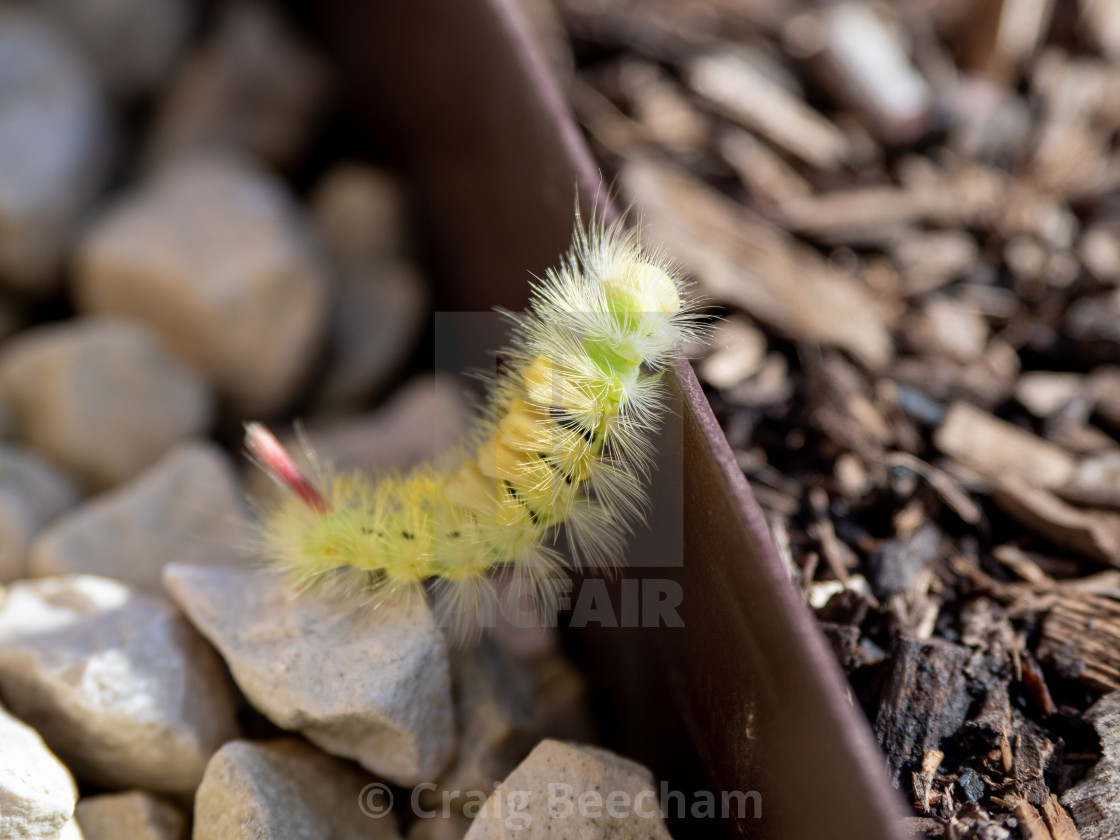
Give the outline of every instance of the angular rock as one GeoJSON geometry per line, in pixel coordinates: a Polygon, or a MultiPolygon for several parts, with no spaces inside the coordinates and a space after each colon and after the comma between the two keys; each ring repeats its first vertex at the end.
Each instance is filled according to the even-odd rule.
{"type": "Polygon", "coordinates": [[[245,161],[228,156],[203,156],[177,161],[105,212],[79,244],[75,291],[80,308],[87,312],[120,314],[143,321],[159,332],[177,354],[203,372],[239,411],[248,414],[268,413],[284,405],[295,393],[315,356],[326,323],[328,283],[297,207],[283,184],[245,161]]]}
{"type": "Polygon", "coordinates": [[[233,740],[222,747],[210,761],[195,801],[194,837],[210,840],[280,840],[319,837],[335,840],[392,840],[399,837],[395,813],[379,811],[384,802],[379,785],[353,767],[292,738],[263,742],[233,740]]]}
{"type": "Polygon", "coordinates": [[[135,790],[126,792],[83,797],[77,804],[75,814],[85,840],[117,840],[122,837],[131,840],[185,840],[187,833],[187,818],[176,806],[141,791],[135,790]]]}
{"type": "Polygon", "coordinates": [[[299,732],[331,754],[354,759],[379,776],[397,784],[410,785],[435,779],[451,758],[455,744],[449,672],[445,642],[427,605],[384,603],[375,608],[316,592],[298,593],[288,581],[277,575],[242,569],[169,564],[164,570],[164,585],[197,628],[218,648],[247,699],[277,726],[299,732]]]}
{"type": "Polygon", "coordinates": [[[25,442],[93,489],[100,489],[130,478],[156,460],[175,442],[207,430],[214,410],[213,397],[200,377],[171,355],[157,336],[141,325],[117,318],[88,318],[35,328],[6,343],[0,354],[0,392],[11,406],[18,434],[25,442]]]}
{"type": "Polygon", "coordinates": [[[464,839],[508,838],[512,829],[519,838],[591,837],[600,838],[670,838],[663,820],[652,774],[642,765],[596,747],[545,740],[507,777],[480,809],[464,839]]]}
{"type": "Polygon", "coordinates": [[[0,583],[8,582],[25,575],[27,555],[35,535],[58,514],[77,503],[80,496],[78,489],[69,478],[31,451],[17,445],[0,444],[0,583]]]}
{"type": "Polygon", "coordinates": [[[280,167],[292,163],[302,150],[324,106],[330,82],[325,64],[290,28],[272,4],[261,2],[226,3],[214,32],[180,66],[160,106],[146,157],[160,163],[197,150],[225,149],[246,152],[280,167]]]}
{"type": "Polygon", "coordinates": [[[57,27],[64,31],[81,50],[96,70],[106,88],[121,98],[132,98],[149,92],[166,79],[189,35],[194,16],[194,5],[188,0],[38,0],[38,4],[57,27]]]}
{"type": "Polygon", "coordinates": [[[62,840],[67,837],[81,840],[80,832],[75,833],[72,822],[77,794],[77,788],[67,768],[51,753],[35,730],[10,715],[0,706],[0,837],[24,840],[62,840]]]}
{"type": "Polygon", "coordinates": [[[0,690],[13,712],[31,724],[77,775],[104,787],[140,787],[155,792],[190,795],[200,782],[207,760],[220,745],[236,735],[232,700],[223,666],[206,643],[169,604],[108,579],[77,575],[13,583],[0,609],[0,690]]]}
{"type": "Polygon", "coordinates": [[[6,4],[0,15],[0,159],[5,163],[0,169],[0,283],[22,292],[40,293],[48,290],[57,278],[59,264],[78,215],[92,199],[107,174],[110,144],[108,117],[96,84],[81,58],[38,17],[6,4]]]}
{"type": "Polygon", "coordinates": [[[38,577],[83,572],[121,580],[136,588],[156,594],[162,593],[161,570],[166,562],[225,565],[247,564],[252,558],[251,535],[240,485],[227,454],[210,442],[194,441],[180,444],[133,481],[98,496],[59,519],[43,531],[32,545],[28,563],[28,575],[38,577]]]}

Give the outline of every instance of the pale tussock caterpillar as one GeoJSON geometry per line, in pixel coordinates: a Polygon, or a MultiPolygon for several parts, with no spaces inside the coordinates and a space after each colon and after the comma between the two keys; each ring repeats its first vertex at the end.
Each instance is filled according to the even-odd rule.
{"type": "Polygon", "coordinates": [[[261,531],[266,557],[302,583],[325,582],[351,590],[381,594],[418,593],[426,582],[435,581],[445,603],[459,617],[482,610],[494,594],[493,571],[510,571],[547,606],[566,567],[611,570],[619,563],[626,535],[643,516],[654,452],[652,440],[667,402],[661,375],[682,342],[702,332],[696,307],[685,296],[683,279],[663,253],[648,249],[621,223],[583,225],[578,215],[572,245],[558,267],[534,283],[528,312],[508,315],[514,323],[512,346],[502,353],[503,369],[490,382],[487,406],[457,460],[446,469],[426,464],[403,474],[378,477],[328,471],[308,478],[262,426],[249,424],[246,444],[263,468],[289,491],[262,512],[261,531]],[[568,559],[555,546],[561,527],[567,533],[568,559]]]}

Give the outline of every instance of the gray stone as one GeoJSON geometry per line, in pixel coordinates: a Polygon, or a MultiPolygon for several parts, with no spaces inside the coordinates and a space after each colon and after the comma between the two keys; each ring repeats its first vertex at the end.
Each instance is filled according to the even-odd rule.
{"type": "Polygon", "coordinates": [[[40,293],[49,289],[58,277],[58,268],[78,215],[95,195],[108,171],[110,142],[107,113],[91,73],[74,50],[36,16],[8,5],[0,10],[0,159],[4,162],[0,170],[0,283],[22,292],[40,293]]]}
{"type": "MultiPolygon", "coordinates": [[[[456,719],[459,745],[453,765],[437,780],[438,789],[420,792],[420,802],[432,811],[442,811],[445,800],[458,809],[469,806],[471,791],[489,792],[506,777],[542,738],[585,739],[592,737],[586,684],[580,672],[557,651],[538,656],[531,661],[523,661],[488,636],[473,644],[462,644],[454,648],[451,661],[456,700],[456,719]]],[[[452,830],[444,825],[439,832],[452,830]]]]}
{"type": "MultiPolygon", "coordinates": [[[[443,454],[458,445],[470,421],[470,412],[460,379],[447,374],[420,374],[396,391],[392,400],[378,410],[361,415],[315,420],[308,424],[306,438],[311,443],[319,460],[342,468],[358,468],[377,474],[411,465],[443,454]]],[[[264,501],[277,489],[261,470],[254,468],[246,473],[245,484],[251,498],[264,501]]],[[[296,456],[301,456],[301,443],[292,435],[280,435],[283,444],[296,456]]]]}
{"type": "Polygon", "coordinates": [[[74,41],[97,71],[106,88],[120,97],[130,98],[150,92],[167,78],[189,35],[194,16],[194,4],[188,0],[37,0],[39,6],[50,19],[74,41]]]}
{"type": "Polygon", "coordinates": [[[216,646],[226,661],[237,683],[251,704],[278,726],[299,732],[331,754],[354,759],[379,776],[404,786],[435,779],[453,756],[455,742],[448,660],[444,640],[427,605],[414,598],[410,603],[358,604],[324,592],[299,592],[280,575],[242,569],[169,564],[164,571],[164,585],[199,630],[216,646]]]}
{"type": "Polygon", "coordinates": [[[460,813],[453,810],[445,812],[441,809],[430,815],[423,814],[420,819],[415,820],[408,829],[407,840],[462,840],[472,822],[460,813]]]}
{"type": "Polygon", "coordinates": [[[532,730],[532,713],[534,689],[531,672],[494,643],[484,639],[479,644],[456,650],[452,658],[452,672],[457,691],[456,714],[459,745],[454,763],[438,780],[440,791],[433,791],[428,803],[446,791],[490,791],[525,757],[538,740],[532,730]]]}
{"type": "Polygon", "coordinates": [[[85,840],[181,840],[187,837],[187,818],[176,806],[138,790],[89,796],[79,799],[75,814],[85,840]]]}
{"type": "Polygon", "coordinates": [[[330,88],[326,64],[294,32],[271,3],[239,2],[226,4],[214,31],[183,60],[162,101],[146,156],[149,161],[162,163],[186,153],[217,149],[243,151],[279,167],[291,164],[300,155],[323,108],[330,88]]]}
{"type": "Polygon", "coordinates": [[[646,840],[670,837],[663,820],[652,774],[642,765],[595,747],[545,740],[507,777],[478,811],[464,840],[483,840],[509,837],[512,830],[523,839],[574,837],[646,840]]]}
{"type": "Polygon", "coordinates": [[[224,668],[207,644],[167,602],[135,592],[118,582],[89,575],[14,582],[0,608],[0,690],[14,713],[33,725],[76,775],[104,787],[140,787],[155,792],[191,795],[201,779],[207,761],[220,745],[236,735],[233,704],[224,668]]]}
{"type": "Polygon", "coordinates": [[[78,502],[80,495],[78,489],[71,480],[33,452],[18,445],[0,444],[0,584],[25,576],[28,551],[36,534],[57,515],[78,502]]]}
{"type": "Polygon", "coordinates": [[[51,753],[35,730],[10,715],[0,706],[0,837],[24,840],[62,840],[66,838],[81,840],[81,834],[73,830],[73,819],[77,791],[74,781],[66,767],[51,753]]]}
{"type": "Polygon", "coordinates": [[[411,243],[406,194],[397,179],[387,172],[359,162],[344,162],[333,167],[318,182],[310,199],[310,217],[332,261],[346,269],[399,261],[409,253],[411,243]]]}
{"type": "Polygon", "coordinates": [[[412,352],[429,317],[428,293],[423,279],[414,267],[406,263],[384,263],[343,276],[336,293],[330,320],[328,356],[323,376],[316,389],[315,401],[317,409],[333,411],[352,408],[360,404],[398,375],[412,352]]]}
{"type": "Polygon", "coordinates": [[[372,779],[346,763],[326,755],[300,741],[284,739],[267,742],[230,741],[212,757],[195,801],[194,837],[202,840],[309,840],[328,837],[334,840],[393,840],[399,837],[396,817],[390,810],[380,814],[380,806],[385,802],[372,779]]]}
{"type": "Polygon", "coordinates": [[[11,406],[19,436],[27,443],[93,489],[100,489],[130,478],[155,461],[175,442],[200,434],[209,427],[214,408],[213,397],[200,377],[170,354],[160,339],[143,325],[117,318],[84,318],[36,328],[9,340],[0,351],[0,393],[11,406]]]}
{"type": "Polygon", "coordinates": [[[310,202],[310,216],[339,281],[331,317],[329,355],[316,394],[316,408],[332,411],[352,407],[376,392],[400,369],[428,320],[428,292],[424,279],[407,255],[411,239],[406,210],[406,197],[400,184],[387,173],[360,163],[337,164],[318,182],[310,202]]]}
{"type": "Polygon", "coordinates": [[[75,291],[80,309],[89,312],[122,314],[144,322],[159,332],[179,356],[203,372],[237,410],[246,414],[268,413],[285,405],[302,384],[325,328],[329,291],[327,280],[296,203],[281,182],[241,159],[227,156],[203,156],[178,161],[108,209],[86,234],[79,246],[75,291]]]}
{"type": "Polygon", "coordinates": [[[194,441],[177,445],[157,463],[129,483],[95,497],[47,527],[33,543],[28,563],[29,576],[40,577],[70,573],[88,573],[121,580],[136,588],[157,594],[162,592],[161,573],[164,564],[171,561],[199,564],[232,565],[248,563],[252,558],[251,534],[240,486],[227,454],[210,442],[194,441]]]}

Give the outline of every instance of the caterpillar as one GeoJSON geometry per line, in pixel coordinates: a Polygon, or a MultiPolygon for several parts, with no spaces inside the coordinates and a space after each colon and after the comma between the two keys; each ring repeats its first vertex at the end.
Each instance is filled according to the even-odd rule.
{"type": "Polygon", "coordinates": [[[499,355],[504,364],[488,383],[486,404],[458,454],[445,465],[426,463],[404,473],[378,477],[323,469],[309,476],[261,424],[246,426],[246,447],[257,462],[286,491],[261,513],[260,526],[265,557],[304,584],[327,583],[371,593],[416,591],[429,583],[440,591],[435,597],[460,617],[476,612],[494,598],[495,572],[508,571],[528,585],[540,604],[549,605],[567,569],[615,569],[626,539],[647,508],[646,486],[654,463],[653,437],[668,401],[661,375],[682,342],[703,332],[696,306],[686,298],[682,276],[662,252],[642,246],[637,232],[597,219],[585,227],[578,211],[571,246],[558,265],[532,284],[529,311],[504,314],[512,320],[512,344],[499,355]],[[557,546],[561,533],[567,538],[567,557],[557,546]]]}

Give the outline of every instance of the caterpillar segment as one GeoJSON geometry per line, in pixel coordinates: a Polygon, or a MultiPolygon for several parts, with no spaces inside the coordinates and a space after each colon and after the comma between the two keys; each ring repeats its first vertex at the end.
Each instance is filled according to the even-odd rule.
{"type": "Polygon", "coordinates": [[[660,255],[643,249],[636,236],[618,226],[583,229],[578,218],[573,245],[559,267],[534,284],[529,312],[514,315],[513,345],[502,354],[507,364],[490,385],[488,407],[451,470],[425,464],[406,473],[373,479],[362,474],[325,471],[310,478],[259,423],[247,426],[246,443],[258,462],[286,491],[276,503],[262,511],[261,527],[264,555],[304,583],[329,583],[370,592],[414,590],[426,581],[436,580],[458,610],[474,611],[493,595],[492,572],[499,566],[527,583],[546,605],[567,565],[611,570],[618,564],[625,537],[645,511],[647,481],[653,462],[652,439],[666,402],[660,375],[682,340],[697,334],[696,313],[684,300],[680,278],[660,255]],[[568,540],[568,560],[555,546],[562,528],[568,540]]]}

